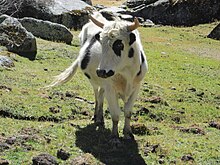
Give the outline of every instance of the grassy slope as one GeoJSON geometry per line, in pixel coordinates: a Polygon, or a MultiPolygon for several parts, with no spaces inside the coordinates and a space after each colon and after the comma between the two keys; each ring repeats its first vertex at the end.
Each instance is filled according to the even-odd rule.
{"type": "MultiPolygon", "coordinates": [[[[220,53],[219,41],[212,40],[205,37],[216,24],[208,24],[187,28],[162,27],[150,28],[140,28],[141,37],[149,65],[149,72],[146,76],[134,108],[134,115],[132,124],[137,125],[145,124],[148,132],[143,135],[135,135],[136,142],[126,143],[119,149],[113,149],[108,145],[111,123],[108,112],[106,115],[106,129],[100,132],[95,130],[91,120],[93,113],[93,92],[87,80],[79,71],[72,81],[62,86],[47,91],[38,89],[50,83],[53,77],[65,69],[77,55],[79,50],[77,37],[74,40],[71,46],[60,43],[55,43],[38,39],[38,50],[37,60],[33,61],[17,56],[15,62],[15,71],[0,70],[0,85],[9,87],[13,90],[0,89],[0,143],[11,137],[17,137],[16,141],[8,150],[0,151],[0,157],[10,160],[11,164],[30,164],[33,156],[46,152],[56,156],[57,150],[63,148],[71,153],[71,158],[67,161],[59,160],[60,164],[68,164],[74,157],[90,153],[88,160],[94,164],[102,162],[108,164],[131,164],[140,163],[144,161],[149,164],[157,164],[162,161],[168,164],[174,163],[185,164],[180,158],[184,155],[191,155],[195,160],[188,162],[194,164],[218,164],[220,160],[220,137],[219,130],[208,126],[211,120],[220,122],[220,102],[219,98],[220,84],[220,53]],[[160,99],[157,104],[148,101],[152,98],[160,99]],[[32,136],[25,140],[21,138],[23,134],[32,136]],[[192,128],[184,132],[179,128],[192,128]],[[144,109],[149,111],[140,111],[144,109]],[[191,133],[200,130],[196,133],[191,133]]],[[[120,122],[120,135],[122,135],[123,122],[120,122]]],[[[72,32],[77,36],[77,32],[72,32]]]]}

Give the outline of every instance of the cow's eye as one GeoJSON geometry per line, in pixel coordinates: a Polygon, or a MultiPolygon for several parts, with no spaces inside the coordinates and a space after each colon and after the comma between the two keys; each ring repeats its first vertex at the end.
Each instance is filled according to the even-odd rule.
{"type": "Polygon", "coordinates": [[[122,40],[117,40],[113,43],[113,47],[112,48],[115,53],[117,56],[121,56],[121,52],[124,48],[124,43],[123,45],[122,40]]]}

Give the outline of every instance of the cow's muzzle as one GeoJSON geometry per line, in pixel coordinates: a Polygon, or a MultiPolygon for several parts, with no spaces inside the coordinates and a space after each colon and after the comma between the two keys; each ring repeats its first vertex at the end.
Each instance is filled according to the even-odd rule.
{"type": "Polygon", "coordinates": [[[96,72],[98,76],[99,77],[103,78],[107,78],[113,76],[114,75],[114,71],[110,70],[111,71],[106,72],[106,70],[97,69],[96,72]]]}

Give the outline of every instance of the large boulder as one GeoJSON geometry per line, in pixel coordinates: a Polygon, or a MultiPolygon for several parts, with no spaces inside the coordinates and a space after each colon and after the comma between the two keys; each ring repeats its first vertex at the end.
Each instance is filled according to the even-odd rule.
{"type": "Polygon", "coordinates": [[[220,40],[220,24],[218,24],[211,32],[208,36],[208,37],[213,39],[220,40]]]}
{"type": "Polygon", "coordinates": [[[7,11],[7,15],[15,14],[12,16],[20,18],[27,17],[31,17],[39,19],[46,20],[57,23],[65,25],[68,28],[76,28],[74,29],[81,28],[87,21],[88,23],[88,11],[92,10],[93,8],[92,6],[81,0],[22,0],[24,1],[20,7],[17,12],[12,12],[11,10],[7,11]]]}
{"type": "Polygon", "coordinates": [[[64,42],[68,44],[72,44],[71,43],[73,36],[69,30],[63,25],[55,23],[53,23],[49,21],[45,21],[29,17],[26,17],[18,20],[21,22],[22,26],[26,28],[26,30],[30,32],[35,36],[44,39],[52,41],[59,41],[64,42]]]}
{"type": "Polygon", "coordinates": [[[0,15],[0,45],[5,46],[6,46],[9,51],[14,52],[22,56],[29,58],[30,60],[34,60],[36,56],[37,52],[37,48],[36,41],[35,37],[22,26],[21,24],[16,18],[10,17],[6,15],[2,15],[1,17],[0,15]]]}
{"type": "Polygon", "coordinates": [[[197,24],[210,22],[214,20],[215,19],[220,19],[220,1],[218,0],[142,0],[143,3],[141,3],[141,0],[129,0],[124,4],[127,4],[130,8],[130,12],[127,13],[134,15],[132,16],[138,16],[143,17],[143,18],[152,20],[154,23],[168,25],[192,26],[197,24]]]}

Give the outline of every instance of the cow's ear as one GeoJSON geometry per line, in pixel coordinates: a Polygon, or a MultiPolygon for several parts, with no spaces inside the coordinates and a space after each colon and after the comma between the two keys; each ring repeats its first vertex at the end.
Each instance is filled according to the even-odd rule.
{"type": "Polygon", "coordinates": [[[95,37],[96,40],[100,41],[100,32],[96,34],[95,37]]]}
{"type": "Polygon", "coordinates": [[[129,38],[130,38],[129,45],[131,45],[136,41],[136,37],[134,33],[130,33],[129,38]]]}

